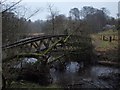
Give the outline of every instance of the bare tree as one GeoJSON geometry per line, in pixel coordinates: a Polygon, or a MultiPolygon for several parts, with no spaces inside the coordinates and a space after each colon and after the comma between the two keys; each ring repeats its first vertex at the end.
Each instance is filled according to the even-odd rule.
{"type": "Polygon", "coordinates": [[[7,0],[3,0],[5,1],[1,3],[2,5],[3,6],[4,6],[1,12],[2,14],[2,19],[3,23],[2,27],[3,25],[2,33],[3,31],[2,35],[3,34],[2,36],[4,37],[3,40],[3,44],[11,43],[22,38],[26,33],[30,32],[28,24],[28,20],[32,17],[41,10],[39,9],[35,9],[37,10],[33,11],[33,13],[28,16],[27,17],[26,19],[25,16],[26,18],[25,13],[26,15],[28,10],[29,11],[28,9],[20,5],[20,3],[22,0],[17,1],[19,2],[12,2],[12,4],[7,2],[7,0]]]}
{"type": "MultiPolygon", "coordinates": [[[[14,3],[8,7],[2,10],[2,14],[3,14],[8,11],[16,9],[15,6],[19,4],[22,0],[18,0],[20,1],[14,3]]],[[[4,2],[8,1],[7,0],[3,0],[5,1],[1,2],[2,5],[4,5],[4,2]]]]}
{"type": "Polygon", "coordinates": [[[58,11],[53,9],[53,6],[55,5],[49,4],[48,7],[48,9],[51,15],[52,27],[52,33],[54,36],[55,32],[55,17],[57,16],[58,12],[58,11]]]}

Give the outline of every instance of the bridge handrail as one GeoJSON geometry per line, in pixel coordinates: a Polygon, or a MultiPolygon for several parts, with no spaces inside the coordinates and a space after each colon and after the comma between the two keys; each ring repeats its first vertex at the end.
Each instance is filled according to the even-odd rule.
{"type": "Polygon", "coordinates": [[[2,46],[2,49],[7,48],[11,48],[17,46],[23,45],[34,41],[45,39],[53,37],[59,37],[68,36],[66,35],[48,35],[46,36],[41,36],[33,37],[23,40],[18,41],[11,44],[6,45],[2,46]]]}
{"type": "MultiPolygon", "coordinates": [[[[41,36],[33,37],[26,39],[25,39],[15,42],[14,43],[2,46],[2,49],[7,49],[15,47],[26,44],[32,42],[39,40],[50,38],[55,37],[65,37],[69,35],[48,35],[46,36],[41,36]]],[[[80,36],[78,35],[70,35],[73,36],[80,36]]],[[[81,35],[81,37],[82,37],[82,36],[81,35]]]]}

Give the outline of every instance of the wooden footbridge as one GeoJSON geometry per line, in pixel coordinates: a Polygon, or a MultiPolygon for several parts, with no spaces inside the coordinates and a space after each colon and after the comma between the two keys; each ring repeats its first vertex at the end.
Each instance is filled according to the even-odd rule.
{"type": "MultiPolygon", "coordinates": [[[[37,58],[39,57],[43,57],[45,58],[47,56],[54,55],[55,53],[59,53],[60,56],[64,56],[62,55],[66,52],[72,52],[82,50],[83,47],[85,47],[84,45],[90,44],[91,40],[90,38],[77,35],[48,35],[46,36],[40,36],[34,37],[23,39],[14,43],[8,45],[4,45],[2,48],[3,52],[2,51],[3,57],[3,62],[9,59],[11,59],[17,57],[17,58],[22,57],[33,57],[37,58]],[[82,44],[85,43],[87,44],[82,44]]],[[[87,46],[86,50],[88,48],[87,46]]]]}
{"type": "MultiPolygon", "coordinates": [[[[36,73],[39,73],[39,74],[44,76],[46,75],[45,72],[47,72],[48,74],[49,70],[48,71],[47,66],[49,66],[54,62],[57,60],[61,60],[66,54],[71,53],[72,56],[71,57],[75,55],[75,54],[72,53],[76,53],[78,54],[76,55],[80,55],[83,51],[86,55],[86,53],[92,54],[87,50],[91,49],[91,39],[87,37],[83,36],[75,35],[49,35],[45,36],[40,36],[28,38],[23,39],[19,41],[15,42],[11,44],[2,46],[2,55],[3,61],[2,59],[3,65],[3,76],[4,87],[6,86],[6,80],[9,81],[9,76],[8,79],[5,79],[4,78],[8,78],[7,77],[9,73],[7,73],[12,71],[17,72],[19,69],[16,71],[10,67],[14,67],[15,65],[19,65],[16,63],[21,63],[24,59],[25,58],[36,58],[38,62],[37,66],[39,67],[38,63],[39,64],[43,67],[38,69],[39,72],[36,73]],[[53,60],[49,61],[50,56],[55,57],[53,60]],[[43,73],[45,74],[41,74],[41,72],[43,73]]],[[[21,69],[22,71],[20,72],[23,72],[25,70],[21,69]]],[[[84,56],[84,54],[81,55],[84,56]]],[[[89,55],[88,57],[90,58],[89,55]]],[[[33,72],[35,73],[37,72],[33,72]]],[[[73,58],[74,60],[74,57],[73,58]]]]}

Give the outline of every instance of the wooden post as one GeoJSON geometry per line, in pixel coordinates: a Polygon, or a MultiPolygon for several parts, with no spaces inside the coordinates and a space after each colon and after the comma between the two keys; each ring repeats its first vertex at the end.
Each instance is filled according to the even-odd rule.
{"type": "Polygon", "coordinates": [[[109,37],[109,42],[111,42],[112,41],[112,37],[110,35],[109,37]]]}
{"type": "Polygon", "coordinates": [[[105,40],[105,36],[103,34],[103,42],[105,40]]]}
{"type": "Polygon", "coordinates": [[[102,34],[100,38],[102,41],[103,39],[102,34]]]}

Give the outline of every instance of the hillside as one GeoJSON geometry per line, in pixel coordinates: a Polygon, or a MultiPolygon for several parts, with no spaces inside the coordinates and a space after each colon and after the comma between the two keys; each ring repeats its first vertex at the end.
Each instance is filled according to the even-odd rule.
{"type": "Polygon", "coordinates": [[[118,31],[116,30],[106,30],[108,31],[99,32],[101,33],[93,34],[91,35],[92,41],[92,43],[94,47],[94,51],[97,55],[99,61],[105,61],[109,62],[107,61],[116,62],[118,61],[118,31]],[[110,42],[110,38],[111,36],[111,40],[110,42]],[[104,41],[103,39],[104,36],[104,41]]]}

